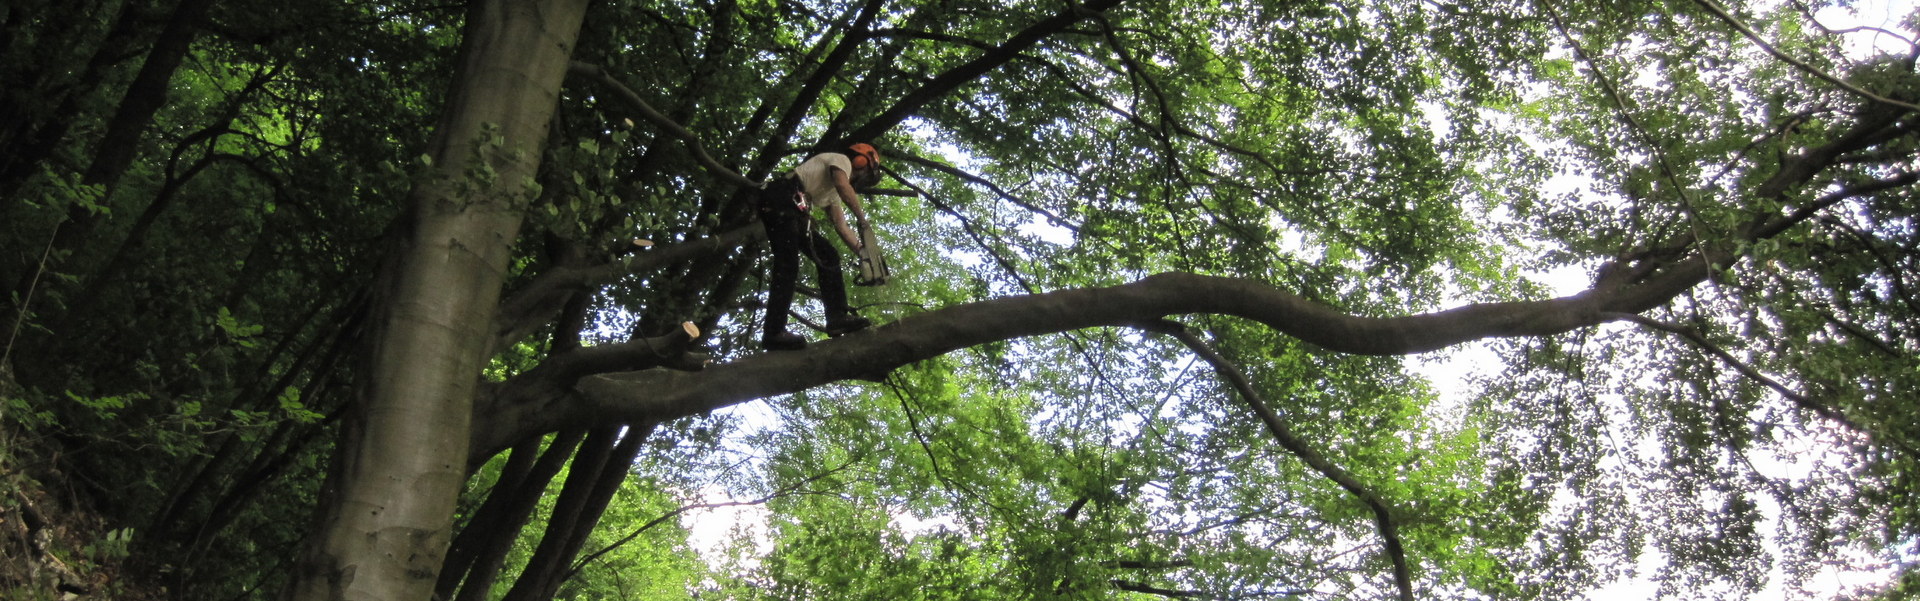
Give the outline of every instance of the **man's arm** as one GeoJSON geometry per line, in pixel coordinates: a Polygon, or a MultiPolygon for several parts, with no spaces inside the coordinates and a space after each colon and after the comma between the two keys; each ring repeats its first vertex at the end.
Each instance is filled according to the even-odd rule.
{"type": "Polygon", "coordinates": [[[847,223],[846,212],[850,211],[858,222],[864,227],[866,223],[866,217],[858,195],[854,189],[846,172],[836,167],[830,167],[829,171],[833,184],[841,199],[845,209],[838,205],[830,207],[828,211],[835,228],[848,248],[857,253],[861,247],[861,238],[847,223]]]}

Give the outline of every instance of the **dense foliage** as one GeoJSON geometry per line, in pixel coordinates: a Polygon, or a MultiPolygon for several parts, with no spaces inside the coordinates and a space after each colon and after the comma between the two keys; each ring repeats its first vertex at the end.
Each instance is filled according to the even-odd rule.
{"type": "MultiPolygon", "coordinates": [[[[371,352],[394,309],[392,278],[413,224],[510,198],[504,295],[474,349],[473,432],[420,432],[471,446],[463,495],[422,579],[443,599],[1452,598],[1564,599],[1631,582],[1675,599],[1913,595],[1920,578],[1920,78],[1919,11],[1871,28],[1827,30],[1846,2],[1720,4],[1715,0],[1352,2],[1073,0],[609,0],[589,6],[560,95],[543,146],[517,149],[511,130],[449,140],[445,123],[468,108],[475,50],[509,37],[472,36],[504,2],[15,0],[0,8],[0,594],[2,598],[247,599],[282,596],[351,473],[335,443],[377,412],[373,363],[431,359],[371,352]],[[891,175],[865,196],[897,276],[890,286],[854,289],[854,304],[885,327],[784,354],[758,348],[765,250],[749,207],[754,183],[855,139],[879,144],[891,175]],[[1428,381],[1447,356],[1478,365],[1460,386],[1428,381]],[[526,177],[498,175],[505,155],[538,168],[526,177]]],[[[821,323],[818,304],[802,297],[801,320],[821,323]]],[[[393,484],[396,505],[422,489],[393,484]]]]}

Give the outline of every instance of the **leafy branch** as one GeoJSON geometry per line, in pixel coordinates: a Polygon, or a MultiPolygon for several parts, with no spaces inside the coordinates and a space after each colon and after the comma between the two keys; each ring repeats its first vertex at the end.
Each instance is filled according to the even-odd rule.
{"type": "Polygon", "coordinates": [[[1813,76],[1854,94],[1878,103],[1900,108],[1906,111],[1920,112],[1920,105],[1889,98],[1874,93],[1854,85],[1782,51],[1767,41],[1745,23],[1714,0],[1693,0],[1698,4],[1735,29],[1769,54],[1813,76]]]}
{"type": "MultiPolygon", "coordinates": [[[[1744,362],[1725,349],[1709,340],[1695,328],[1666,322],[1635,314],[1615,314],[1618,319],[1632,322],[1652,330],[1677,335],[1702,351],[1726,364],[1744,377],[1774,391],[1796,405],[1863,435],[1872,436],[1873,431],[1857,423],[1835,408],[1796,391],[1744,362]]],[[[1920,449],[1916,449],[1903,441],[1893,438],[1894,445],[1909,455],[1920,457],[1920,449]]]]}
{"type": "Polygon", "coordinates": [[[751,500],[692,504],[684,505],[652,519],[633,530],[623,537],[579,559],[559,581],[564,582],[572,578],[594,561],[628,543],[647,531],[667,521],[689,512],[706,509],[763,505],[778,498],[802,494],[811,494],[804,487],[832,475],[847,470],[853,463],[849,462],[837,467],[818,473],[768,494],[751,500]]]}
{"type": "Polygon", "coordinates": [[[1208,362],[1242,397],[1253,409],[1278,443],[1289,452],[1363,502],[1373,512],[1377,529],[1383,541],[1384,550],[1393,566],[1396,586],[1401,601],[1413,601],[1414,597],[1410,570],[1402,541],[1392,514],[1392,509],[1384,498],[1294,434],[1262,397],[1245,374],[1206,342],[1182,325],[1168,320],[1157,320],[1140,324],[1141,328],[1173,337],[1208,362]]]}

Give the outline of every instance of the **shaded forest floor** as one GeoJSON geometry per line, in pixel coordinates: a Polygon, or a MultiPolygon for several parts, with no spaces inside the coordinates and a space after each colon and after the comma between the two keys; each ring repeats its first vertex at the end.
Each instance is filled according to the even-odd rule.
{"type": "Polygon", "coordinates": [[[146,588],[121,581],[121,561],[126,557],[133,532],[113,529],[106,520],[82,506],[58,467],[58,453],[43,443],[39,433],[24,432],[2,412],[16,408],[21,395],[7,367],[0,365],[0,599],[24,601],[99,599],[133,600],[154,597],[140,593],[146,588]]]}

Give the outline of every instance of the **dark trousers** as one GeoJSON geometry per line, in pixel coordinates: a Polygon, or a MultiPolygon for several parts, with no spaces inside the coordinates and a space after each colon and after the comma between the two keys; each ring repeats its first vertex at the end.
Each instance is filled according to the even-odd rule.
{"type": "Polygon", "coordinates": [[[771,247],[772,259],[764,332],[772,334],[784,331],[789,318],[788,314],[795,292],[800,256],[804,254],[814,262],[818,272],[821,298],[831,321],[851,312],[847,300],[839,253],[828,240],[813,228],[810,214],[797,209],[792,200],[798,183],[782,177],[772,182],[761,195],[758,212],[771,247]]]}

